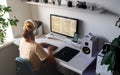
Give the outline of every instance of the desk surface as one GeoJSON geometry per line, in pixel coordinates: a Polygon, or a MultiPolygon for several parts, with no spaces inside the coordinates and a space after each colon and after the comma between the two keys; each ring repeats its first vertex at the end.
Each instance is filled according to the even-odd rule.
{"type": "MultiPolygon", "coordinates": [[[[58,52],[60,50],[64,47],[67,46],[75,49],[81,51],[79,53],[68,62],[66,62],[60,59],[56,58],[55,58],[59,65],[60,64],[62,66],[63,66],[71,70],[80,74],[84,74],[83,73],[88,66],[92,63],[95,58],[96,57],[90,57],[86,55],[83,53],[82,52],[79,48],[79,47],[72,44],[71,41],[62,41],[54,39],[42,38],[37,38],[35,41],[39,43],[43,42],[48,43],[54,45],[58,47],[57,50],[54,51],[54,53],[58,52]]],[[[19,42],[21,38],[17,38],[14,40],[14,44],[19,45],[19,42]]]]}

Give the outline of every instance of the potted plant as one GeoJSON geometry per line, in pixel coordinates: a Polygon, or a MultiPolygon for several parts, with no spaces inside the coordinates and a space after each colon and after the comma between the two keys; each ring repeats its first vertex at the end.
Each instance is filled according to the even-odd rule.
{"type": "MultiPolygon", "coordinates": [[[[120,36],[116,38],[111,42],[108,52],[104,55],[104,56],[101,62],[101,65],[106,64],[104,65],[108,65],[108,69],[107,67],[108,71],[111,71],[114,75],[115,72],[120,73],[120,36]]],[[[118,73],[118,75],[119,75],[119,74],[118,73]]]]}
{"type": "Polygon", "coordinates": [[[19,22],[19,21],[14,15],[14,18],[12,19],[4,16],[7,14],[12,11],[10,6],[0,5],[0,43],[3,43],[5,39],[6,35],[6,32],[7,28],[9,25],[13,26],[17,26],[17,22],[19,22]]]}

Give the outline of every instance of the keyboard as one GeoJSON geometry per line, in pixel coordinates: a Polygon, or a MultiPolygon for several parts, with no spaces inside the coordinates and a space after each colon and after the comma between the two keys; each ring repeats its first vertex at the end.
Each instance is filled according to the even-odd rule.
{"type": "Polygon", "coordinates": [[[53,50],[54,52],[58,47],[57,46],[47,43],[46,44],[44,47],[45,48],[49,49],[48,48],[48,47],[53,46],[54,47],[53,50]]]}

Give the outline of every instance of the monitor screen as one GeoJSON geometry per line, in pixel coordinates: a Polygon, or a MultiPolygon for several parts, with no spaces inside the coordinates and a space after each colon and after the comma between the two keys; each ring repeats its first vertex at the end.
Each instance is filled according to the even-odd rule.
{"type": "Polygon", "coordinates": [[[78,29],[78,19],[71,18],[62,16],[56,15],[51,14],[50,17],[50,26],[51,32],[59,33],[60,34],[70,37],[74,37],[74,33],[78,31],[77,27],[78,29]]]}

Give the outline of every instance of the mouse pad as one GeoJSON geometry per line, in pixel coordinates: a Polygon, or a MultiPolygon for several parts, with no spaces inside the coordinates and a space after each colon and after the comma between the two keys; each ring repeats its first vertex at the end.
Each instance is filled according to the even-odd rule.
{"type": "Polygon", "coordinates": [[[71,60],[73,57],[79,53],[79,51],[69,47],[66,46],[63,48],[54,55],[56,57],[67,62],[71,60]]]}

